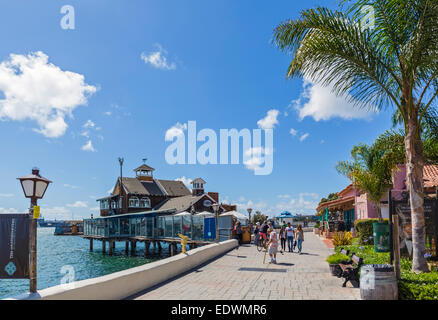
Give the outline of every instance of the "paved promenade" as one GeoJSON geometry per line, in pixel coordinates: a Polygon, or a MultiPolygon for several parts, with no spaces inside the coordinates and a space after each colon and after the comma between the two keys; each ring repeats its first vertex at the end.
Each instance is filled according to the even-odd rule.
{"type": "Polygon", "coordinates": [[[269,264],[269,255],[266,256],[266,263],[263,265],[264,252],[258,252],[254,245],[245,245],[236,250],[232,250],[225,255],[193,271],[137,295],[135,299],[145,300],[150,299],[180,299],[195,300],[199,299],[216,300],[228,299],[248,300],[313,299],[339,299],[343,300],[360,299],[360,289],[350,287],[342,288],[343,280],[331,275],[325,258],[334,251],[328,248],[317,236],[306,231],[303,246],[303,254],[285,252],[284,255],[278,252],[277,259],[278,264],[269,264]]]}

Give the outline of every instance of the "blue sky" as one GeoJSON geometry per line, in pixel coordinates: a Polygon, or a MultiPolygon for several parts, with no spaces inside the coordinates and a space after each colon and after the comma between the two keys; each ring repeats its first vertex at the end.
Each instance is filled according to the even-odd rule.
{"type": "Polygon", "coordinates": [[[390,127],[390,109],[373,115],[350,107],[345,100],[334,97],[327,88],[299,79],[286,81],[285,74],[290,58],[270,44],[273,28],[283,20],[298,17],[301,10],[318,5],[333,7],[336,1],[264,1],[258,0],[192,1],[72,1],[67,2],[75,9],[75,30],[65,30],[60,26],[62,1],[15,1],[0,3],[0,35],[2,39],[0,50],[0,129],[2,152],[0,171],[0,212],[23,212],[28,205],[16,178],[29,173],[32,166],[39,166],[42,175],[54,181],[40,203],[42,214],[48,218],[89,217],[91,212],[97,213],[96,197],[106,196],[114,184],[119,172],[117,157],[125,157],[124,176],[131,176],[144,157],[154,169],[156,177],[166,179],[202,177],[207,182],[206,190],[220,193],[221,200],[239,204],[238,211],[245,212],[248,206],[271,215],[286,210],[293,212],[311,214],[320,198],[345,187],[348,181],[334,170],[335,162],[348,158],[351,147],[360,142],[370,143],[381,133],[390,127]],[[168,165],[163,157],[170,143],[165,141],[165,133],[176,125],[196,121],[198,129],[210,128],[218,132],[220,128],[257,129],[258,121],[265,118],[269,110],[275,110],[275,117],[264,120],[274,129],[273,173],[261,177],[243,165],[168,165]]]}

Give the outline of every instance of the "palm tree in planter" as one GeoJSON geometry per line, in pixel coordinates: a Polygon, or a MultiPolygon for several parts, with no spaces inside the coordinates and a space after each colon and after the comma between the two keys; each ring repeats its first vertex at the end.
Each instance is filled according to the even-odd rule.
{"type": "MultiPolygon", "coordinates": [[[[380,145],[375,143],[371,146],[360,144],[352,149],[351,154],[353,161],[344,161],[338,162],[336,168],[338,172],[347,176],[352,182],[355,187],[366,193],[368,198],[373,202],[377,210],[378,218],[378,223],[373,223],[374,232],[381,232],[386,235],[389,242],[389,229],[387,224],[383,222],[381,210],[381,199],[392,185],[392,172],[396,169],[398,153],[391,150],[379,149],[380,145]]],[[[382,243],[375,248],[380,252],[387,251],[387,246],[390,243],[382,243]]]]}
{"type": "Polygon", "coordinates": [[[413,244],[413,258],[412,271],[417,272],[429,272],[425,257],[425,231],[423,185],[423,148],[419,130],[424,114],[438,96],[438,0],[344,0],[345,11],[336,11],[321,7],[303,11],[298,19],[286,21],[275,27],[273,42],[283,51],[294,56],[286,74],[288,78],[301,76],[324,85],[332,85],[335,94],[346,96],[359,107],[378,108],[394,106],[402,116],[406,134],[405,139],[407,179],[411,208],[413,244]],[[362,8],[372,9],[374,15],[371,22],[372,28],[367,28],[369,22],[364,22],[369,13],[362,8]]]}

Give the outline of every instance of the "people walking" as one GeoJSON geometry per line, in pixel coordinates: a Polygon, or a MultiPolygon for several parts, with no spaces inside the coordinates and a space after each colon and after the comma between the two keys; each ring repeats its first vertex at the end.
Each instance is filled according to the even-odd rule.
{"type": "Polygon", "coordinates": [[[268,233],[269,226],[267,221],[264,221],[261,226],[260,229],[259,235],[262,240],[263,238],[263,241],[266,241],[268,233]]]}
{"type": "Polygon", "coordinates": [[[286,229],[285,227],[286,232],[286,236],[288,247],[289,252],[293,252],[294,233],[294,229],[290,222],[288,222],[287,225],[286,229]]]}
{"type": "Polygon", "coordinates": [[[259,222],[256,222],[256,224],[254,228],[254,242],[256,245],[259,239],[260,225],[260,223],[259,222]]]}
{"type": "Polygon", "coordinates": [[[287,236],[286,227],[287,226],[283,225],[280,230],[279,233],[280,240],[281,246],[281,250],[284,251],[286,250],[286,246],[287,236]]]}
{"type": "Polygon", "coordinates": [[[275,230],[274,228],[270,227],[269,231],[270,236],[268,244],[269,251],[268,251],[271,258],[270,264],[271,263],[277,264],[276,258],[278,247],[278,235],[275,230]]]}
{"type": "Polygon", "coordinates": [[[295,235],[296,241],[297,241],[298,253],[301,254],[302,252],[302,243],[304,240],[304,233],[301,225],[302,224],[298,225],[295,235]]]}
{"type": "Polygon", "coordinates": [[[242,230],[240,221],[237,221],[237,222],[235,226],[235,233],[238,240],[240,246],[242,243],[242,230]]]}

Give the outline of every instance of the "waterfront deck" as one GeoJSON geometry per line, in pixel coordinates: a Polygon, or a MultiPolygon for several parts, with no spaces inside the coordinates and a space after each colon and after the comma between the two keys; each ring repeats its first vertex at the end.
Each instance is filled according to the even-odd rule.
{"type": "Polygon", "coordinates": [[[284,255],[278,253],[277,258],[278,264],[269,264],[269,255],[267,255],[265,264],[263,264],[264,252],[258,252],[253,245],[245,245],[191,271],[131,297],[131,299],[148,300],[162,299],[215,300],[228,300],[232,299],[245,300],[296,300],[309,299],[316,300],[320,299],[329,300],[353,300],[360,299],[360,289],[350,287],[342,288],[342,279],[332,276],[325,258],[333,252],[314,233],[306,232],[303,247],[303,254],[285,252],[284,255]]]}

